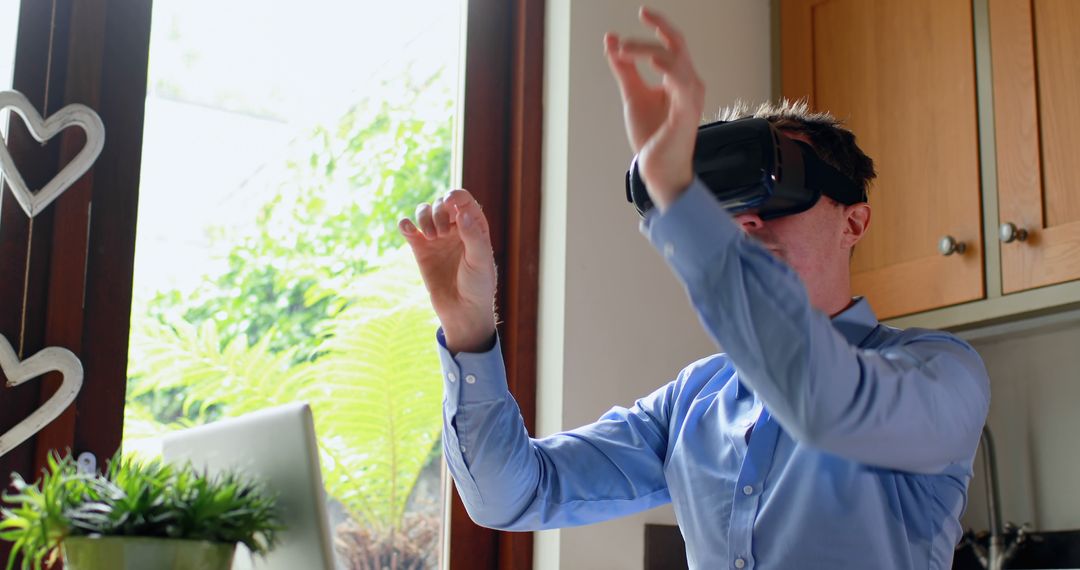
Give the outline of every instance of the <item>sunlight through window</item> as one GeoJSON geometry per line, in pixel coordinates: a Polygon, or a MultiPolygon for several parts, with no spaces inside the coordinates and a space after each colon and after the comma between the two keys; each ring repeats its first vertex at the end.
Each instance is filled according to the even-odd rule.
{"type": "Polygon", "coordinates": [[[154,5],[139,204],[124,445],[171,431],[293,401],[309,401],[314,413],[340,568],[438,568],[440,558],[443,517],[440,368],[433,337],[436,323],[414,263],[396,231],[396,219],[448,189],[456,152],[452,147],[460,33],[459,4],[442,0],[403,0],[398,2],[155,0],[154,5]]]}

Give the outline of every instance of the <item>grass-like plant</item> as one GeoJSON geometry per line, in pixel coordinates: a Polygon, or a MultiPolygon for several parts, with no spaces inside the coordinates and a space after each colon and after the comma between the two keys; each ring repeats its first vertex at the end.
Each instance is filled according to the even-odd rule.
{"type": "Polygon", "coordinates": [[[281,528],[276,509],[276,499],[261,486],[233,473],[208,476],[189,466],[177,467],[158,460],[145,461],[117,456],[111,460],[105,474],[80,473],[73,458],[51,454],[38,484],[27,483],[18,473],[12,475],[13,493],[4,493],[3,500],[8,505],[1,509],[0,538],[13,543],[7,569],[14,568],[21,554],[23,570],[39,569],[56,561],[65,538],[77,536],[131,536],[199,540],[230,544],[243,543],[254,553],[264,555],[276,545],[281,528]]]}

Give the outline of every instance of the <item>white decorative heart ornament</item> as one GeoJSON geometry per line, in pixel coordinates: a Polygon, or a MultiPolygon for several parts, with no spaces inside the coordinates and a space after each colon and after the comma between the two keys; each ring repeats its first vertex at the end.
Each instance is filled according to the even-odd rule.
{"type": "Polygon", "coordinates": [[[104,126],[99,116],[90,108],[80,104],[67,105],[44,121],[24,95],[16,91],[0,91],[0,111],[9,108],[23,118],[31,134],[37,141],[44,143],[66,128],[77,126],[86,132],[86,145],[48,184],[36,192],[31,192],[15,165],[6,144],[0,144],[0,168],[21,207],[31,218],[43,210],[87,172],[99,156],[104,146],[104,126]]]}
{"type": "Polygon", "coordinates": [[[48,347],[21,362],[5,336],[0,335],[0,367],[7,378],[7,387],[18,386],[47,372],[58,371],[64,376],[61,385],[54,395],[39,408],[8,431],[0,436],[0,456],[4,455],[44,428],[63,412],[68,406],[74,402],[82,386],[84,372],[81,362],[75,354],[65,348],[57,347],[48,347]]]}

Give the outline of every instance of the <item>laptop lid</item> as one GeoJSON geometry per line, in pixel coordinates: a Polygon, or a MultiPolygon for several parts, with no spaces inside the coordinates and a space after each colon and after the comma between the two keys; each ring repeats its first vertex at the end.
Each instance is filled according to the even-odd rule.
{"type": "Polygon", "coordinates": [[[262,410],[236,418],[227,419],[166,435],[162,442],[162,456],[167,462],[180,463],[190,462],[196,467],[214,473],[229,470],[248,474],[278,494],[281,517],[286,529],[281,535],[282,542],[264,559],[252,556],[241,544],[233,569],[281,570],[314,569],[334,570],[334,562],[330,524],[328,519],[312,413],[307,403],[297,403],[262,410]]]}

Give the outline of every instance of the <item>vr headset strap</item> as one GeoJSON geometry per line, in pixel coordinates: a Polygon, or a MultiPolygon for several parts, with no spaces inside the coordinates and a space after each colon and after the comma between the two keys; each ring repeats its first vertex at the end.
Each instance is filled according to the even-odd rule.
{"type": "Polygon", "coordinates": [[[805,180],[804,184],[826,196],[846,205],[850,205],[867,201],[866,194],[849,178],[830,165],[821,160],[810,146],[800,141],[796,141],[803,149],[805,180]]]}

